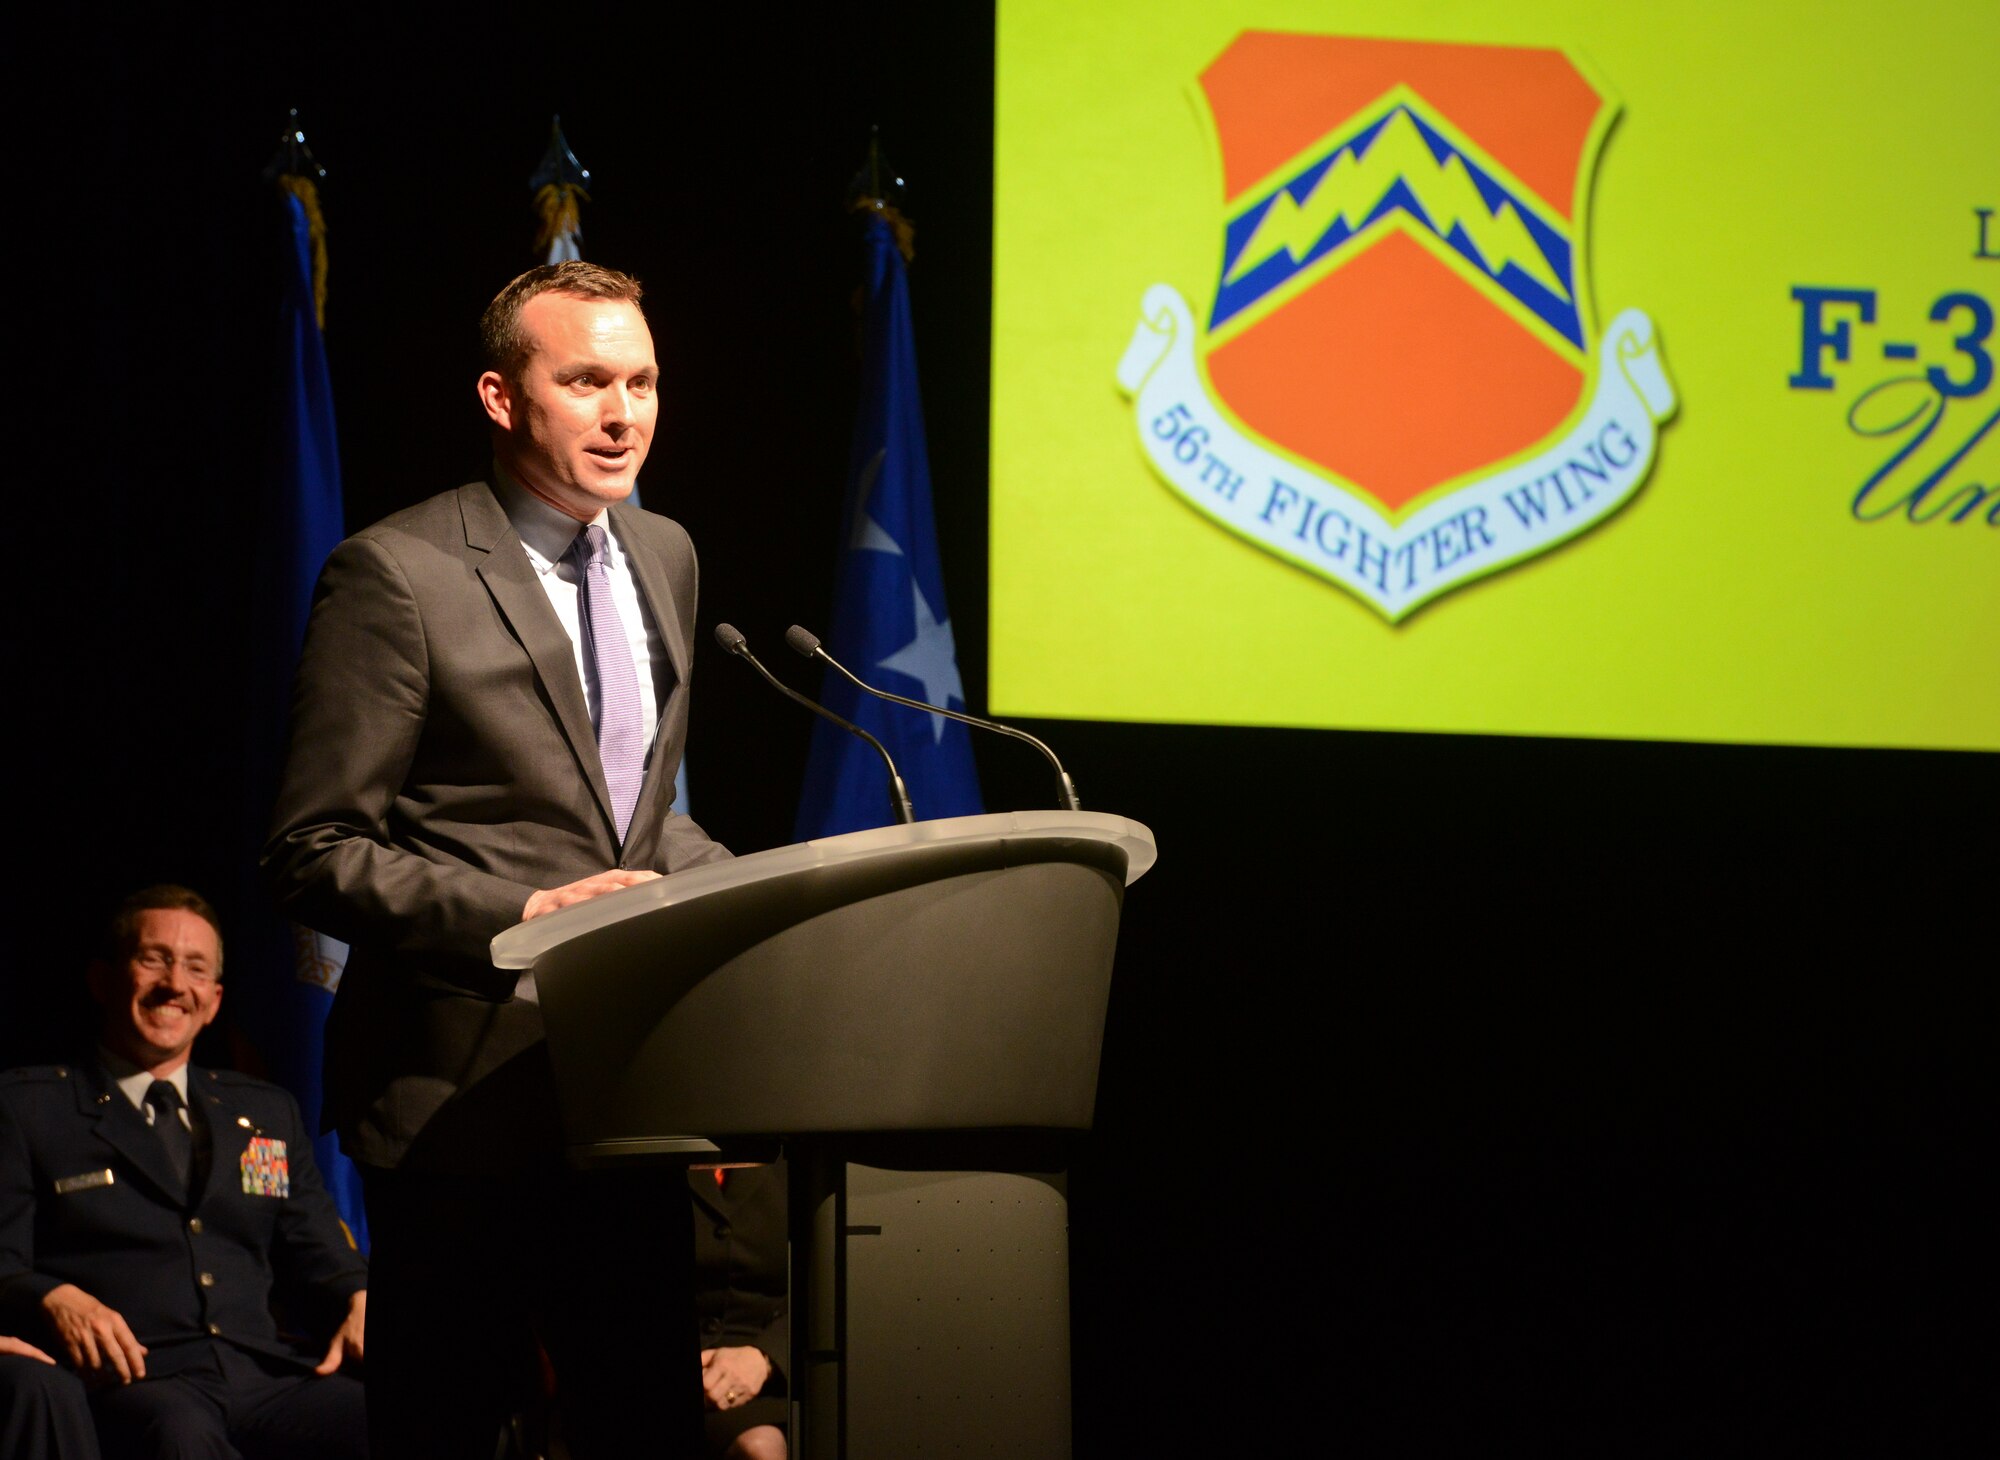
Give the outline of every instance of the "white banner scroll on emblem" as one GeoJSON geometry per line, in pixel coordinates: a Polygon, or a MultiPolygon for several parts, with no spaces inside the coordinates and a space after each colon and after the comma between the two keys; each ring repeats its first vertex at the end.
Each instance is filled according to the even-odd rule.
{"type": "Polygon", "coordinates": [[[1535,457],[1461,486],[1393,524],[1373,501],[1314,470],[1278,455],[1241,433],[1209,397],[1195,355],[1196,322],[1174,287],[1160,283],[1146,291],[1141,318],[1116,370],[1120,390],[1135,399],[1135,422],[1143,448],[1162,479],[1197,509],[1260,547],[1355,594],[1393,622],[1455,586],[1547,549],[1606,518],[1636,491],[1651,470],[1659,426],[1677,404],[1649,318],[1638,309],[1620,312],[1600,341],[1595,393],[1575,425],[1535,457]]]}

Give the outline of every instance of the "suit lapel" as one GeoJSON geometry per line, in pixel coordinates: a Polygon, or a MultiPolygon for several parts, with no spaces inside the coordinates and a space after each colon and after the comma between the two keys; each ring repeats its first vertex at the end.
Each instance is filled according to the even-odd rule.
{"type": "Polygon", "coordinates": [[[515,637],[529,656],[570,747],[593,792],[615,845],[616,835],[609,794],[582,685],[576,670],[574,649],[503,509],[484,482],[461,487],[459,495],[468,546],[486,555],[476,569],[515,637]]]}
{"type": "Polygon", "coordinates": [[[644,540],[643,518],[625,506],[613,506],[609,513],[665,647],[674,677],[673,683],[658,685],[662,705],[677,683],[686,683],[688,642],[684,628],[679,622],[671,586],[658,556],[644,540]]]}
{"type": "Polygon", "coordinates": [[[94,1134],[174,1207],[184,1207],[187,1193],[175,1175],[162,1140],[103,1071],[92,1062],[79,1068],[75,1089],[80,1112],[94,1122],[94,1134]]]}
{"type": "Polygon", "coordinates": [[[689,643],[678,617],[671,587],[657,553],[644,541],[643,518],[624,506],[613,506],[609,514],[668,658],[670,676],[655,679],[658,724],[631,824],[634,829],[658,825],[671,798],[671,770],[666,764],[668,757],[663,751],[670,702],[677,689],[688,682],[689,643]]]}

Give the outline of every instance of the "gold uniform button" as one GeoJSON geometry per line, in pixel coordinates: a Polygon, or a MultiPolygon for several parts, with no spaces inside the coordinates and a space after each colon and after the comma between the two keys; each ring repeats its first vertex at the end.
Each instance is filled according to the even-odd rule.
{"type": "Polygon", "coordinates": [[[207,1325],[206,1330],[211,1336],[219,1336],[221,1332],[220,1324],[211,1323],[207,1325]]]}
{"type": "Polygon", "coordinates": [[[196,1217],[189,1220],[188,1226],[191,1233],[198,1235],[202,1232],[203,1228],[202,1222],[200,1218],[196,1217]]]}
{"type": "Polygon", "coordinates": [[[212,1273],[204,1272],[199,1275],[199,1281],[201,1287],[208,1288],[213,1287],[215,1283],[215,1279],[212,1273]]]}

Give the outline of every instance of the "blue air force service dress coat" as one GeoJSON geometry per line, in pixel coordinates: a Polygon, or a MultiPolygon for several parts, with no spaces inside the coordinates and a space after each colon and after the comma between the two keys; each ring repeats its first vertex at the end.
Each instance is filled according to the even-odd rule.
{"type": "Polygon", "coordinates": [[[274,1085],[231,1072],[188,1069],[189,1111],[195,1131],[192,1183],[182,1191],[163,1145],[144,1117],[94,1063],[21,1069],[0,1074],[0,1328],[36,1340],[47,1332],[39,1304],[48,1291],[70,1282],[122,1314],[147,1354],[148,1375],[169,1376],[216,1339],[305,1368],[318,1361],[352,1294],[366,1286],[365,1263],[349,1240],[317,1172],[309,1137],[292,1096],[274,1085]],[[282,1334],[273,1310],[274,1288],[289,1300],[286,1317],[302,1331],[282,1334]]]}

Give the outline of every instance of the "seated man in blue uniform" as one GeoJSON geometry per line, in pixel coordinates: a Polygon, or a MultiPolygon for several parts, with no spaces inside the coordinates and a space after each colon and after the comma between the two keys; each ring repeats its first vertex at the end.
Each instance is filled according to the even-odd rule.
{"type": "Polygon", "coordinates": [[[88,981],[99,1015],[99,1048],[78,1064],[23,1069],[0,1075],[0,1328],[64,1360],[83,1378],[106,1457],[359,1458],[367,1453],[362,1384],[342,1366],[361,1359],[365,1334],[365,1264],[348,1240],[314,1166],[311,1138],[289,1093],[262,1081],[188,1063],[196,1034],[214,1019],[222,998],[222,946],[213,908],[188,889],[156,886],[123,903],[88,981]],[[281,1332],[273,1311],[274,1284],[282,1284],[292,1319],[311,1336],[281,1332]]]}

